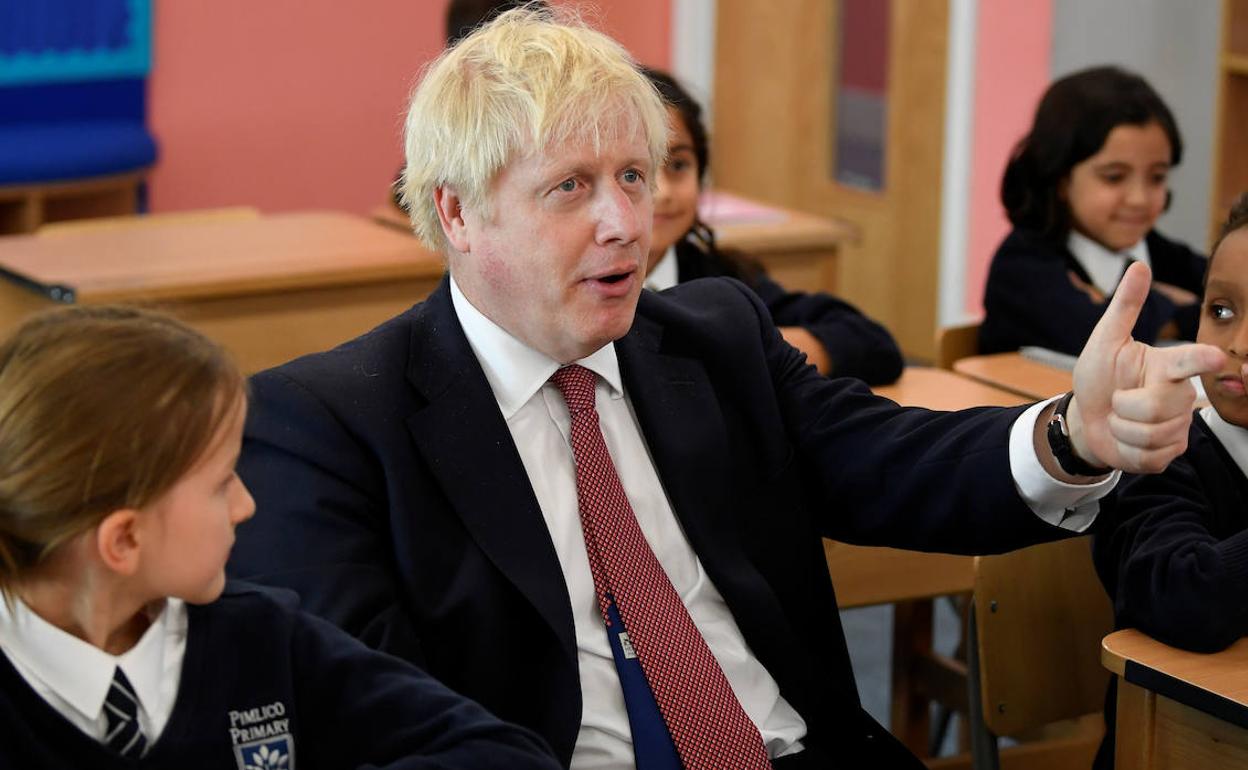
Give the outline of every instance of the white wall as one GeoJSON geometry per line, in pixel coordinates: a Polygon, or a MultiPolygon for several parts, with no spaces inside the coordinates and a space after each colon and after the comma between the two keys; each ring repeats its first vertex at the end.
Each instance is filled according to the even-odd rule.
{"type": "Polygon", "coordinates": [[[1202,251],[1208,249],[1217,59],[1222,4],[1213,0],[1054,0],[1053,73],[1055,78],[1088,66],[1113,63],[1139,73],[1153,85],[1175,114],[1185,144],[1182,164],[1172,173],[1173,206],[1158,224],[1160,229],[1202,251]]]}
{"type": "Polygon", "coordinates": [[[712,124],[716,10],[716,0],[672,0],[672,23],[671,27],[672,73],[704,107],[704,121],[708,126],[712,124]]]}

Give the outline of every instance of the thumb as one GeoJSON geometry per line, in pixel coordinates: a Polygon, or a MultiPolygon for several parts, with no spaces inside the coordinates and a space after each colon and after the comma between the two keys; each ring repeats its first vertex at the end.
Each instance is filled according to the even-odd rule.
{"type": "Polygon", "coordinates": [[[1107,308],[1088,339],[1085,350],[1096,349],[1117,348],[1129,338],[1148,294],[1151,282],[1151,271],[1148,266],[1141,262],[1134,262],[1126,272],[1114,293],[1107,308]]]}

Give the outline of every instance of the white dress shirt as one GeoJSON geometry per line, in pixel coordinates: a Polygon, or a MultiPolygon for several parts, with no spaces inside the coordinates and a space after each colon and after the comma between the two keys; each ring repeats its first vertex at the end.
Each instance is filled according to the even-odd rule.
{"type": "Polygon", "coordinates": [[[1230,423],[1223,419],[1211,405],[1200,410],[1199,415],[1209,426],[1214,435],[1220,442],[1244,475],[1248,477],[1248,429],[1230,423]]]}
{"type": "Polygon", "coordinates": [[[662,291],[676,286],[679,282],[678,264],[674,245],[668,247],[664,255],[651,271],[647,275],[644,282],[644,287],[656,291],[662,291]]]}
{"type": "Polygon", "coordinates": [[[1151,266],[1150,256],[1146,240],[1142,240],[1133,246],[1121,252],[1114,252],[1097,242],[1071,229],[1067,242],[1068,248],[1078,263],[1082,266],[1096,288],[1107,297],[1114,293],[1130,261],[1139,261],[1151,266]]]}
{"type": "MultiPolygon", "coordinates": [[[[570,419],[562,395],[548,380],[560,364],[524,344],[488,319],[465,298],[452,276],[450,284],[453,306],[472,349],[480,363],[516,445],[548,527],[565,578],[573,612],[583,704],[582,721],[570,765],[578,770],[617,770],[634,767],[630,728],[619,680],[599,610],[579,518],[574,461],[570,443],[570,419]]],[[[780,694],[778,685],[752,653],[724,601],[689,544],[663,488],[622,381],[614,345],[607,345],[577,363],[597,373],[596,404],[603,437],[643,534],[725,674],[742,707],[761,732],[770,757],[799,751],[806,731],[805,721],[780,694]]],[[[1031,431],[1042,403],[1020,417],[1011,432],[1010,451],[1015,480],[1024,498],[1044,520],[1076,530],[1087,526],[1095,515],[1095,502],[1112,488],[1118,474],[1095,486],[1064,485],[1045,474],[1031,446],[1031,431]],[[1017,446],[1025,446],[1025,458],[1016,461],[1017,446]],[[1081,509],[1061,522],[1067,508],[1081,509]],[[1015,440],[1015,433],[1025,436],[1025,445],[1015,440]]]]}
{"type": "Polygon", "coordinates": [[[48,623],[14,596],[12,610],[5,601],[0,601],[0,649],[27,683],[60,714],[92,738],[104,742],[107,724],[104,703],[117,667],[121,668],[132,685],[139,703],[138,720],[149,747],[159,738],[171,715],[178,690],[187,638],[187,614],[185,605],[181,600],[170,598],[155,613],[150,626],[132,648],[119,656],[114,656],[48,623]]]}

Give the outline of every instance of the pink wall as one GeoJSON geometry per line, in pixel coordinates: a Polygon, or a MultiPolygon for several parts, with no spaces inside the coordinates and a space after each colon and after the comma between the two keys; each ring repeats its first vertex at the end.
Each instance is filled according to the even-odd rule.
{"type": "MultiPolygon", "coordinates": [[[[445,0],[372,0],[365,4],[326,0],[167,0],[156,4],[153,71],[149,87],[149,122],[160,143],[160,159],[150,181],[150,209],[159,211],[246,204],[268,211],[333,207],[363,214],[386,198],[387,187],[401,161],[400,134],[404,103],[418,70],[442,47],[445,0]]],[[[599,26],[622,41],[644,63],[669,66],[670,0],[603,0],[599,26]]]]}
{"type": "Polygon", "coordinates": [[[981,0],[978,5],[973,151],[969,208],[970,214],[967,263],[966,312],[981,316],[983,289],[992,254],[1009,230],[1009,224],[999,200],[1000,179],[1012,148],[1028,129],[1037,101],[1050,80],[1052,32],[1052,3],[1048,0],[1019,3],[1014,0],[981,0]]]}

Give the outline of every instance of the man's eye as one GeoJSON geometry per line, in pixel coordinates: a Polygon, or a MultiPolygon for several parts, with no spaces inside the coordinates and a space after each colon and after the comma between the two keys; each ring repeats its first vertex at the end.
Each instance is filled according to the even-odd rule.
{"type": "Polygon", "coordinates": [[[1234,317],[1234,312],[1228,305],[1215,303],[1210,305],[1210,315],[1217,320],[1228,320],[1234,317]]]}
{"type": "Polygon", "coordinates": [[[569,193],[574,192],[577,188],[577,183],[575,179],[569,178],[560,183],[557,187],[558,190],[569,193]]]}
{"type": "Polygon", "coordinates": [[[627,184],[636,184],[642,180],[642,175],[637,169],[629,169],[623,173],[622,177],[627,184]]]}

